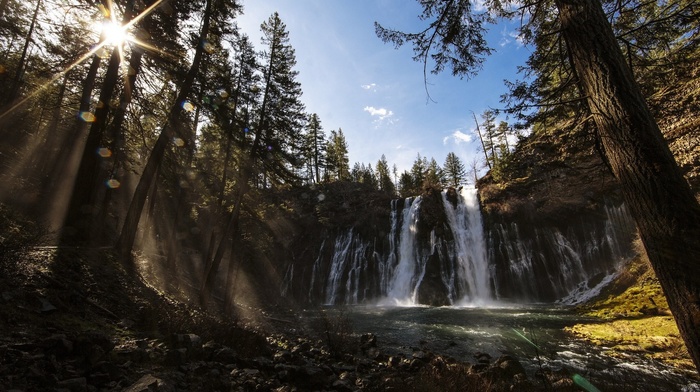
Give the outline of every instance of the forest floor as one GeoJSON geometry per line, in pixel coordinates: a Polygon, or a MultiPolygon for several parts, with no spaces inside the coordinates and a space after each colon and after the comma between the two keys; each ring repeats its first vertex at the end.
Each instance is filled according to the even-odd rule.
{"type": "Polygon", "coordinates": [[[358,336],[340,319],[329,316],[310,326],[290,311],[273,313],[258,308],[260,322],[225,321],[222,317],[201,311],[197,307],[159,291],[139,275],[129,275],[107,249],[69,249],[46,247],[0,254],[0,391],[205,391],[378,391],[395,390],[418,391],[507,391],[576,390],[570,375],[559,370],[545,369],[537,376],[528,378],[519,360],[508,355],[492,358],[485,354],[475,358],[475,363],[467,363],[416,348],[411,355],[388,355],[383,352],[376,336],[369,334],[358,336]]]}

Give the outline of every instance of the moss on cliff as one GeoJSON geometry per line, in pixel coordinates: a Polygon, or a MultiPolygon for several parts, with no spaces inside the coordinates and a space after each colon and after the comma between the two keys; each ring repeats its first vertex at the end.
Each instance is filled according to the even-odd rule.
{"type": "Polygon", "coordinates": [[[596,299],[578,308],[581,313],[594,318],[591,322],[578,324],[565,329],[574,336],[584,339],[594,344],[610,348],[609,355],[623,357],[625,352],[636,352],[678,368],[693,370],[694,366],[685,347],[660,286],[645,256],[633,259],[614,281],[596,299]]]}

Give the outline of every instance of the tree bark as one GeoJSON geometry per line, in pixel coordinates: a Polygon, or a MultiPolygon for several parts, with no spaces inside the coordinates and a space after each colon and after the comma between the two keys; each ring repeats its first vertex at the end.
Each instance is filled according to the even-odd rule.
{"type": "Polygon", "coordinates": [[[700,370],[700,207],[678,166],[629,69],[600,4],[597,0],[555,0],[559,13],[563,37],[567,41],[573,62],[599,134],[600,140],[613,172],[620,184],[626,203],[637,223],[641,237],[654,270],[661,284],[678,327],[696,367],[700,370]]]}
{"type": "MultiPolygon", "coordinates": [[[[100,177],[102,158],[97,152],[100,147],[104,142],[104,136],[110,109],[110,102],[115,89],[119,81],[119,68],[122,60],[121,51],[116,46],[112,51],[100,93],[99,101],[94,116],[94,120],[91,124],[75,181],[65,225],[73,229],[73,235],[64,239],[71,243],[91,242],[97,239],[93,235],[93,228],[102,226],[102,222],[96,222],[99,212],[98,193],[103,182],[100,177]]],[[[127,23],[132,19],[133,0],[127,3],[127,11],[123,19],[123,23],[127,23]]]]}
{"type": "Polygon", "coordinates": [[[199,36],[199,40],[192,63],[173,106],[170,109],[167,120],[149,156],[129,207],[121,233],[116,247],[122,261],[129,269],[133,267],[131,258],[131,254],[141,214],[147,198],[148,192],[155,180],[158,171],[162,163],[166,149],[179,126],[182,106],[192,91],[195,78],[198,73],[200,65],[204,55],[204,46],[200,43],[208,36],[212,11],[212,0],[207,0],[201,30],[199,36]]]}

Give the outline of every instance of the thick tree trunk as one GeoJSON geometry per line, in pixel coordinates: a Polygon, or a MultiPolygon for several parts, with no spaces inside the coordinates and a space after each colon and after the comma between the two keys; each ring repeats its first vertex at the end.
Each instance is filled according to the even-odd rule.
{"type": "Polygon", "coordinates": [[[567,42],[577,72],[600,136],[601,142],[614,174],[620,183],[627,205],[636,221],[651,263],[661,284],[681,334],[696,366],[700,369],[700,207],[688,184],[682,175],[627,65],[600,4],[597,0],[555,0],[559,10],[563,36],[567,42]]]}
{"type": "MultiPolygon", "coordinates": [[[[96,54],[92,56],[92,61],[87,74],[82,84],[82,90],[78,113],[76,117],[75,133],[76,139],[82,140],[87,134],[89,123],[84,115],[90,112],[90,103],[95,84],[97,73],[100,67],[101,57],[96,54]]],[[[75,243],[75,237],[77,237],[77,231],[72,228],[76,225],[82,214],[81,209],[81,204],[78,204],[77,197],[71,192],[71,198],[63,224],[63,230],[61,234],[61,244],[70,244],[75,243]]],[[[80,146],[76,144],[75,148],[77,154],[81,154],[78,149],[84,149],[86,145],[80,146]]],[[[100,40],[104,41],[104,35],[100,40]]],[[[76,182],[79,177],[76,176],[76,182]]]]}
{"type": "Polygon", "coordinates": [[[98,106],[95,112],[95,121],[91,123],[74,186],[66,222],[66,226],[74,228],[74,236],[68,241],[75,243],[90,242],[94,240],[91,231],[95,224],[94,220],[97,212],[97,195],[99,188],[99,175],[103,157],[98,154],[98,150],[103,144],[103,137],[109,109],[109,102],[118,81],[118,74],[121,57],[116,47],[112,53],[100,95],[98,106]]]}

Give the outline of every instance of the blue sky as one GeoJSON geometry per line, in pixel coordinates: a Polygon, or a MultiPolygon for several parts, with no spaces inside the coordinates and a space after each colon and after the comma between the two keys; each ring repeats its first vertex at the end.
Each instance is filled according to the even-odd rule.
{"type": "Polygon", "coordinates": [[[522,65],[530,52],[512,36],[519,22],[503,22],[491,28],[488,37],[490,46],[495,49],[478,76],[468,80],[451,76],[449,71],[439,75],[428,74],[429,94],[435,102],[429,101],[425,91],[422,64],[413,61],[410,46],[397,49],[376,37],[374,30],[375,20],[386,27],[406,31],[418,31],[423,22],[418,19],[420,8],[417,1],[403,0],[244,0],[244,14],[238,18],[238,24],[261,51],[259,26],[276,10],[287,27],[291,44],[296,52],[298,80],[301,84],[307,112],[318,114],[325,133],[342,128],[348,142],[350,162],[372,163],[373,168],[383,153],[391,165],[396,164],[400,172],[409,169],[418,154],[442,164],[448,152],[455,152],[467,167],[479,155],[472,110],[478,117],[485,109],[502,107],[499,96],[505,92],[504,79],[515,80],[517,66],[522,65]]]}

